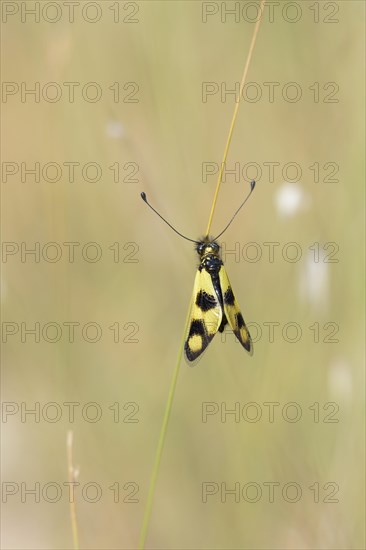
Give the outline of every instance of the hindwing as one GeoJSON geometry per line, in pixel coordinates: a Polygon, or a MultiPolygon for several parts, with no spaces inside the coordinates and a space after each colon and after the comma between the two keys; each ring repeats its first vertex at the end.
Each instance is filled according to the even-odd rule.
{"type": "Polygon", "coordinates": [[[233,293],[231,285],[228,278],[227,273],[223,265],[222,265],[219,272],[219,278],[223,301],[223,307],[224,313],[229,324],[235,335],[244,348],[252,355],[253,353],[253,346],[251,338],[238,304],[233,293]]]}

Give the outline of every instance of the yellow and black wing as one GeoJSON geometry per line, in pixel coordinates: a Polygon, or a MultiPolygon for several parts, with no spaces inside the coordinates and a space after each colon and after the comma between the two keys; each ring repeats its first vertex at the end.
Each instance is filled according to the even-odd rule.
{"type": "Polygon", "coordinates": [[[222,309],[209,272],[204,268],[200,266],[197,272],[195,279],[192,299],[192,303],[188,330],[184,348],[186,360],[191,364],[196,361],[207,347],[218,330],[220,326],[223,316],[222,309]]]}
{"type": "Polygon", "coordinates": [[[238,304],[233,293],[226,271],[223,265],[222,265],[219,272],[219,278],[221,290],[222,292],[224,313],[230,326],[238,340],[249,353],[251,356],[253,353],[253,346],[251,338],[238,304]]]}

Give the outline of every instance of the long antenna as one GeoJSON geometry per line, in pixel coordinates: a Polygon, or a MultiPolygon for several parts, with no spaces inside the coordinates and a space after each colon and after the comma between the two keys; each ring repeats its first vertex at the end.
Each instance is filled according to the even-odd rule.
{"type": "MultiPolygon", "coordinates": [[[[146,194],[142,191],[141,197],[148,206],[175,232],[180,236],[187,240],[196,243],[194,244],[199,244],[199,241],[194,240],[187,237],[174,228],[152,205],[148,202],[146,194]]],[[[247,201],[251,195],[255,187],[256,183],[253,179],[250,184],[250,190],[248,194],[245,199],[236,211],[228,223],[225,227],[213,240],[218,239],[226,231],[233,221],[241,209],[247,201]]]]}
{"type": "Polygon", "coordinates": [[[256,182],[253,179],[250,184],[251,189],[243,202],[236,211],[222,232],[217,235],[214,240],[218,239],[228,228],[238,213],[247,201],[251,195],[255,187],[256,182]]]}
{"type": "Polygon", "coordinates": [[[156,209],[152,207],[150,203],[148,201],[145,193],[143,192],[142,191],[141,196],[141,197],[148,206],[175,232],[182,237],[187,240],[196,243],[194,244],[198,244],[198,241],[189,238],[185,236],[174,228],[156,209]]]}

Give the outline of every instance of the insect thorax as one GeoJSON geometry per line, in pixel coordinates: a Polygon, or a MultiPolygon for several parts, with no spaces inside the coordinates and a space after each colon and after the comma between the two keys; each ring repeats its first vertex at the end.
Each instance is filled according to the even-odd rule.
{"type": "Polygon", "coordinates": [[[197,252],[200,257],[200,269],[205,269],[211,274],[218,274],[219,271],[222,264],[222,260],[220,258],[220,245],[215,241],[206,239],[199,242],[198,243],[196,248],[197,252]]]}

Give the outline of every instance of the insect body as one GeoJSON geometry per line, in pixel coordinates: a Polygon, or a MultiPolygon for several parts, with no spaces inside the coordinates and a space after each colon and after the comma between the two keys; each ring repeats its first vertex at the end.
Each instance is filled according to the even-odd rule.
{"type": "Polygon", "coordinates": [[[207,347],[217,332],[222,332],[228,323],[235,335],[244,348],[252,355],[253,349],[251,338],[234,295],[224,266],[219,254],[220,248],[216,241],[227,229],[239,211],[248,199],[255,187],[256,182],[252,181],[250,191],[225,228],[216,238],[211,239],[207,236],[199,241],[188,238],[178,231],[149,204],[145,193],[141,193],[141,197],[152,210],[180,236],[196,244],[196,250],[200,258],[200,262],[195,279],[188,330],[186,337],[184,348],[186,360],[191,364],[196,361],[207,347]]]}
{"type": "Polygon", "coordinates": [[[200,257],[200,262],[197,272],[194,285],[189,326],[184,348],[186,360],[190,363],[196,361],[209,344],[217,332],[222,332],[228,323],[235,335],[246,350],[252,355],[253,351],[251,339],[233,292],[223,263],[219,255],[220,247],[216,241],[207,238],[197,243],[196,250],[200,257]]]}

